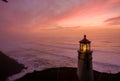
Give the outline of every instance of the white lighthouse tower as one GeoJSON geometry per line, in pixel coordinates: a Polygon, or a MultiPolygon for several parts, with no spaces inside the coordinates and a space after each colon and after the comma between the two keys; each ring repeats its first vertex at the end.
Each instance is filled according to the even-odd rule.
{"type": "Polygon", "coordinates": [[[80,47],[78,51],[78,67],[77,71],[78,79],[80,81],[94,81],[93,77],[92,62],[92,53],[90,45],[91,41],[89,41],[86,37],[86,35],[84,35],[84,37],[80,42],[80,47]]]}

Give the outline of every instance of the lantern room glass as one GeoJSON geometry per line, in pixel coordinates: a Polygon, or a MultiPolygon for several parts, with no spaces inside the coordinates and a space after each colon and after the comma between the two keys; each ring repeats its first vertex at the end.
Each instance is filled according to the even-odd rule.
{"type": "Polygon", "coordinates": [[[80,51],[83,52],[87,52],[91,50],[90,45],[90,43],[80,43],[80,51]]]}

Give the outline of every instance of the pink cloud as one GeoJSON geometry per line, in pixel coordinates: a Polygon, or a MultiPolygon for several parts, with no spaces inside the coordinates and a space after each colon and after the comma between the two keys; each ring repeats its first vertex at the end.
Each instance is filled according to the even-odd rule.
{"type": "Polygon", "coordinates": [[[120,13],[120,0],[84,0],[82,1],[87,1],[82,4],[79,4],[75,6],[77,7],[73,7],[75,8],[69,13],[62,17],[61,18],[60,20],[63,20],[69,18],[77,17],[77,16],[81,17],[85,17],[98,16],[106,14],[110,15],[108,14],[119,13],[120,13]]]}
{"type": "Polygon", "coordinates": [[[8,4],[0,2],[0,11],[1,9],[0,16],[0,27],[33,27],[40,26],[40,24],[47,24],[53,22],[51,23],[56,23],[56,21],[58,21],[77,16],[81,16],[80,17],[92,15],[95,16],[106,13],[113,13],[114,9],[115,10],[118,12],[116,13],[120,13],[119,8],[120,10],[120,0],[10,0],[8,4]],[[118,10],[116,10],[117,8],[118,10]]]}
{"type": "Polygon", "coordinates": [[[106,23],[109,25],[120,25],[120,16],[116,17],[115,17],[107,19],[105,22],[106,23]]]}

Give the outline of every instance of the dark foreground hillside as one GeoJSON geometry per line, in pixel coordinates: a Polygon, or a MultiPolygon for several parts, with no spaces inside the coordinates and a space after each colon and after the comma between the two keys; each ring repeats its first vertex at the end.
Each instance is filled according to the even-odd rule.
{"type": "Polygon", "coordinates": [[[20,64],[13,59],[7,56],[2,52],[0,50],[0,81],[5,81],[7,77],[9,77],[10,76],[18,73],[21,72],[22,69],[24,69],[24,65],[20,64]]]}
{"type": "MultiPolygon", "coordinates": [[[[66,67],[62,67],[60,68],[52,68],[41,71],[34,71],[33,73],[29,73],[27,74],[23,77],[15,81],[78,81],[77,78],[76,71],[78,70],[76,68],[66,67]]],[[[101,73],[96,71],[94,71],[94,81],[120,81],[120,73],[114,74],[101,73]]]]}

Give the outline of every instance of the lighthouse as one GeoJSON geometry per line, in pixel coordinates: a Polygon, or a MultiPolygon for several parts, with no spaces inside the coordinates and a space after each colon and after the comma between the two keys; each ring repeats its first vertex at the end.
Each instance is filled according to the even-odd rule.
{"type": "Polygon", "coordinates": [[[92,61],[92,57],[91,44],[90,46],[91,42],[92,41],[89,41],[86,37],[86,35],[84,35],[84,37],[80,42],[79,40],[80,46],[80,47],[78,51],[78,65],[77,72],[78,80],[81,81],[94,81],[93,76],[92,61]]]}

